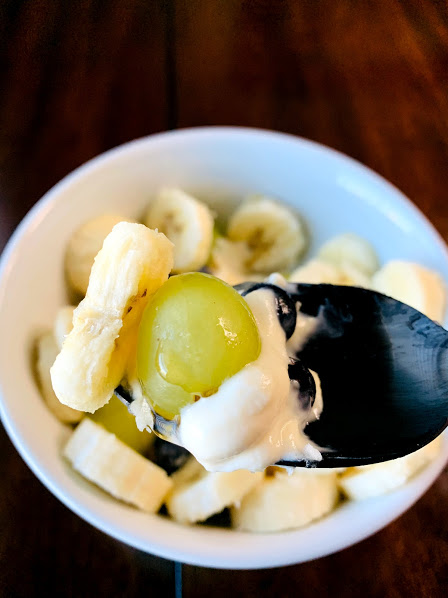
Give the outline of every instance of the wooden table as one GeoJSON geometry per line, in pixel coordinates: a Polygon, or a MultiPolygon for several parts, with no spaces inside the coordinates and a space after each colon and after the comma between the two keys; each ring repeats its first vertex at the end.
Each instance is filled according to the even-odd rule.
{"type": "MultiPolygon", "coordinates": [[[[290,132],[330,145],[364,162],[401,188],[448,239],[448,7],[442,0],[389,1],[335,0],[103,0],[1,0],[0,5],[0,250],[24,214],[49,187],[78,165],[106,149],[136,137],[178,127],[214,124],[248,125],[290,132]]],[[[174,596],[174,564],[127,547],[90,527],[56,500],[28,470],[2,429],[0,435],[0,595],[6,597],[63,596],[174,596]]],[[[338,554],[298,566],[265,571],[233,572],[183,566],[183,597],[208,596],[349,596],[430,597],[445,596],[448,589],[448,473],[447,469],[421,501],[404,516],[373,537],[338,554]]]]}

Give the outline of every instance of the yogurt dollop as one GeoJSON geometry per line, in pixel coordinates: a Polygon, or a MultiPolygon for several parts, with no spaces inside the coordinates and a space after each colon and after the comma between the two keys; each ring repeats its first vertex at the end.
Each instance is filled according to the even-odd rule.
{"type": "Polygon", "coordinates": [[[297,395],[297,382],[291,382],[288,373],[289,356],[288,347],[293,351],[304,342],[314,328],[316,320],[299,314],[295,333],[287,344],[285,340],[285,334],[278,320],[273,292],[263,287],[245,296],[257,323],[261,338],[261,351],[259,357],[223,383],[215,394],[183,408],[180,415],[180,424],[178,430],[178,443],[190,451],[205,468],[211,471],[232,471],[237,469],[262,470],[282,459],[321,460],[321,454],[302,431],[307,423],[318,417],[322,409],[322,401],[318,377],[314,374],[317,390],[317,397],[313,408],[305,412],[300,406],[297,395]]]}

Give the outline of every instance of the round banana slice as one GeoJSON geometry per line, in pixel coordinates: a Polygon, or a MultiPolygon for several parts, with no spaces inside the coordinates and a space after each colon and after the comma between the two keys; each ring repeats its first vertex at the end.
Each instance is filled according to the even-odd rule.
{"type": "Polygon", "coordinates": [[[337,265],[326,261],[321,258],[317,257],[300,266],[293,271],[288,278],[289,282],[305,283],[312,284],[328,284],[354,286],[365,288],[371,288],[372,284],[371,280],[364,272],[360,270],[351,262],[343,262],[337,265]]]}
{"type": "Polygon", "coordinates": [[[85,477],[117,498],[131,504],[149,513],[154,513],[158,511],[166,495],[172,487],[172,482],[164,470],[132,449],[114,435],[105,430],[102,426],[93,422],[90,418],[86,417],[76,429],[65,446],[63,454],[77,471],[85,477]]]}
{"type": "Polygon", "coordinates": [[[297,214],[285,205],[265,196],[250,196],[238,207],[229,220],[228,229],[228,236],[235,241],[245,241],[250,249],[250,256],[246,263],[246,267],[250,270],[266,273],[287,269],[295,264],[307,246],[307,239],[304,226],[297,214]]]}
{"type": "Polygon", "coordinates": [[[341,278],[341,271],[334,265],[318,258],[314,258],[294,270],[287,279],[291,282],[313,284],[340,284],[341,278]]]}
{"type": "Polygon", "coordinates": [[[150,205],[145,218],[145,224],[149,227],[163,232],[174,245],[174,261],[173,272],[179,273],[199,270],[205,265],[209,257],[213,240],[214,219],[211,211],[205,204],[177,188],[164,188],[150,205]]]}
{"type": "Polygon", "coordinates": [[[130,221],[130,219],[120,214],[103,214],[84,223],[71,237],[68,243],[65,256],[65,267],[67,279],[73,290],[80,295],[84,296],[87,290],[91,270],[95,257],[101,248],[105,238],[116,224],[122,221],[130,221]]]}
{"type": "Polygon", "coordinates": [[[372,281],[370,277],[366,275],[364,271],[358,269],[358,267],[351,262],[343,262],[339,265],[340,275],[340,279],[338,284],[342,285],[359,287],[367,289],[372,289],[372,281]]]}
{"type": "Polygon", "coordinates": [[[323,516],[333,510],[339,498],[339,492],[337,486],[337,477],[335,473],[317,475],[312,472],[295,471],[289,475],[284,471],[280,471],[276,468],[269,470],[272,474],[266,476],[262,482],[243,498],[240,504],[232,509],[232,520],[233,526],[242,530],[254,532],[270,532],[279,531],[301,527],[323,516]]]}
{"type": "Polygon", "coordinates": [[[53,326],[53,331],[55,339],[60,350],[62,346],[65,339],[71,331],[73,327],[73,315],[75,308],[74,306],[68,305],[60,308],[57,313],[53,326]]]}
{"type": "Polygon", "coordinates": [[[37,357],[36,366],[37,382],[43,398],[47,406],[56,417],[60,421],[64,423],[78,423],[84,415],[82,412],[71,408],[61,403],[55,394],[51,383],[50,370],[54,362],[59,351],[58,346],[52,333],[48,332],[39,337],[37,341],[37,357]]]}
{"type": "Polygon", "coordinates": [[[167,497],[166,503],[169,514],[177,521],[184,523],[193,523],[203,521],[209,517],[220,512],[225,508],[239,503],[244,496],[261,481],[264,473],[258,472],[253,473],[246,470],[240,470],[229,472],[208,472],[192,458],[179,470],[171,478],[175,486],[167,497]]]}
{"type": "Polygon", "coordinates": [[[66,338],[51,370],[52,384],[57,396],[62,403],[79,410],[93,412],[108,402],[124,375],[136,336],[135,331],[149,298],[168,278],[173,262],[173,245],[163,234],[155,232],[140,224],[120,222],[106,238],[102,248],[96,257],[92,270],[86,296],[76,309],[73,316],[73,329],[66,338]]]}
{"type": "Polygon", "coordinates": [[[245,261],[250,257],[250,252],[245,242],[234,242],[224,237],[217,237],[214,242],[209,262],[207,266],[211,273],[222,280],[233,286],[247,280],[245,276],[245,261]]]}
{"type": "Polygon", "coordinates": [[[217,237],[214,242],[210,258],[207,267],[211,274],[233,286],[246,281],[263,281],[265,277],[260,274],[256,274],[247,272],[245,264],[249,258],[251,253],[246,243],[242,241],[236,242],[230,240],[224,237],[217,237]]]}
{"type": "Polygon", "coordinates": [[[375,251],[371,244],[361,237],[353,233],[345,233],[337,236],[331,239],[322,246],[318,253],[318,257],[337,266],[339,266],[345,263],[351,264],[364,274],[370,276],[378,269],[379,265],[378,259],[375,251]]]}
{"type": "Polygon", "coordinates": [[[361,500],[387,493],[401,486],[438,455],[441,447],[441,438],[439,437],[426,446],[413,453],[406,456],[392,461],[359,467],[350,468],[339,478],[339,485],[344,494],[352,500],[361,500]]]}
{"type": "Polygon", "coordinates": [[[444,318],[446,305],[446,288],[442,279],[437,273],[412,262],[395,260],[387,263],[372,277],[373,288],[382,293],[413,307],[435,321],[442,322],[444,318]]]}

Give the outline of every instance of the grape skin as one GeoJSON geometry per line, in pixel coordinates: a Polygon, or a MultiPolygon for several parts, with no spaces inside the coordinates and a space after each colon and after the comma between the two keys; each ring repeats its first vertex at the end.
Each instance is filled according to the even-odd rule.
{"type": "Polygon", "coordinates": [[[144,312],[140,326],[137,352],[138,374],[145,394],[155,411],[164,417],[171,418],[179,413],[183,407],[216,392],[224,381],[258,358],[261,348],[261,341],[256,323],[248,304],[231,286],[208,274],[196,272],[171,277],[156,293],[144,312]]]}

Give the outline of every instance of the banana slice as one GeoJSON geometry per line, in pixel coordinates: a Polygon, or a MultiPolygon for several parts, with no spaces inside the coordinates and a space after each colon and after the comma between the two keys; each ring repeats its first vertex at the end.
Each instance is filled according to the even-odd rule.
{"type": "Polygon", "coordinates": [[[446,288],[443,280],[437,273],[412,262],[395,260],[387,263],[373,276],[372,283],[375,290],[409,305],[436,321],[442,322],[444,318],[446,305],[446,288]]]}
{"type": "Polygon", "coordinates": [[[228,236],[235,241],[245,241],[250,249],[250,257],[246,261],[247,269],[264,273],[287,269],[295,264],[307,245],[307,239],[304,226],[297,214],[284,205],[266,196],[250,196],[238,207],[229,220],[228,229],[228,236]]]}
{"type": "Polygon", "coordinates": [[[326,261],[320,258],[313,258],[303,265],[295,269],[288,278],[289,282],[305,283],[312,284],[328,284],[354,286],[365,288],[371,288],[372,284],[371,280],[364,272],[360,270],[351,262],[343,262],[337,265],[326,261]]]}
{"type": "Polygon", "coordinates": [[[270,532],[279,531],[301,527],[323,516],[333,510],[337,503],[339,496],[336,474],[331,472],[317,475],[313,472],[301,471],[297,470],[289,474],[276,468],[267,470],[273,475],[267,475],[262,482],[243,498],[240,504],[232,509],[232,522],[235,527],[245,531],[258,532],[270,532]]]}
{"type": "Polygon", "coordinates": [[[177,188],[164,188],[150,205],[145,218],[145,224],[152,229],[157,229],[165,234],[174,243],[174,261],[173,272],[178,273],[199,270],[205,265],[209,257],[213,240],[214,220],[210,209],[203,203],[177,188]]]}
{"type": "Polygon", "coordinates": [[[192,458],[181,469],[172,476],[174,487],[167,498],[166,503],[169,514],[177,521],[184,523],[193,523],[203,521],[209,517],[220,512],[225,508],[240,502],[243,497],[260,482],[263,476],[261,472],[254,473],[244,470],[229,472],[208,472],[192,458]]]}
{"type": "Polygon", "coordinates": [[[336,266],[332,264],[317,258],[315,258],[300,266],[293,271],[288,278],[289,282],[316,284],[321,284],[325,283],[330,284],[340,284],[341,276],[341,272],[336,266]]]}
{"type": "Polygon", "coordinates": [[[339,478],[339,485],[344,494],[352,500],[361,500],[387,493],[403,485],[438,455],[441,445],[441,438],[439,437],[423,448],[407,456],[383,463],[358,467],[350,468],[339,478]]]}
{"type": "Polygon", "coordinates": [[[361,272],[370,277],[379,267],[378,258],[374,249],[370,243],[361,237],[353,233],[345,233],[332,238],[321,247],[318,253],[318,257],[337,266],[347,263],[352,264],[361,272]]]}
{"type": "Polygon", "coordinates": [[[78,423],[84,415],[81,411],[72,409],[61,403],[56,396],[51,383],[50,370],[57,356],[59,349],[52,333],[48,332],[40,337],[37,341],[37,353],[36,370],[38,385],[42,396],[49,409],[56,417],[60,421],[64,423],[78,423]]]}
{"type": "Polygon", "coordinates": [[[245,264],[250,258],[251,253],[246,243],[243,241],[234,242],[224,237],[216,237],[208,266],[210,273],[233,286],[243,282],[251,280],[263,282],[264,276],[247,272],[245,264]]]}
{"type": "Polygon", "coordinates": [[[83,296],[85,295],[88,286],[90,273],[95,257],[101,248],[105,238],[116,224],[122,221],[132,221],[128,218],[118,214],[103,214],[86,222],[73,234],[68,243],[65,256],[65,266],[67,279],[73,290],[83,296]]]}
{"type": "Polygon", "coordinates": [[[172,482],[163,469],[140,455],[102,427],[86,417],[75,430],[65,447],[63,454],[79,473],[117,498],[131,504],[149,513],[156,513],[161,506],[166,495],[172,487],[172,482]]]}
{"type": "Polygon", "coordinates": [[[173,251],[171,242],[162,234],[151,230],[140,224],[122,222],[116,225],[106,238],[102,248],[95,259],[86,296],[74,312],[73,329],[67,337],[51,370],[53,387],[59,400],[70,407],[84,411],[93,412],[108,402],[124,375],[135,338],[135,330],[149,298],[167,279],[173,263],[173,251]]]}
{"type": "Polygon", "coordinates": [[[66,338],[73,328],[73,316],[75,308],[76,307],[69,305],[60,308],[57,313],[53,326],[53,334],[59,348],[60,350],[66,338]]]}
{"type": "Polygon", "coordinates": [[[174,485],[174,489],[178,489],[181,487],[191,483],[191,482],[196,481],[201,477],[205,475],[206,471],[202,465],[193,457],[190,457],[181,468],[177,469],[170,477],[174,485]]]}
{"type": "Polygon", "coordinates": [[[246,270],[245,263],[250,258],[250,250],[244,241],[234,242],[224,237],[217,237],[214,242],[212,249],[210,260],[208,264],[208,268],[213,275],[233,286],[246,280],[245,275],[246,270]]]}
{"type": "Polygon", "coordinates": [[[356,265],[348,261],[346,261],[339,264],[340,278],[338,284],[342,285],[359,287],[367,289],[372,289],[372,279],[363,271],[358,269],[356,265]]]}

